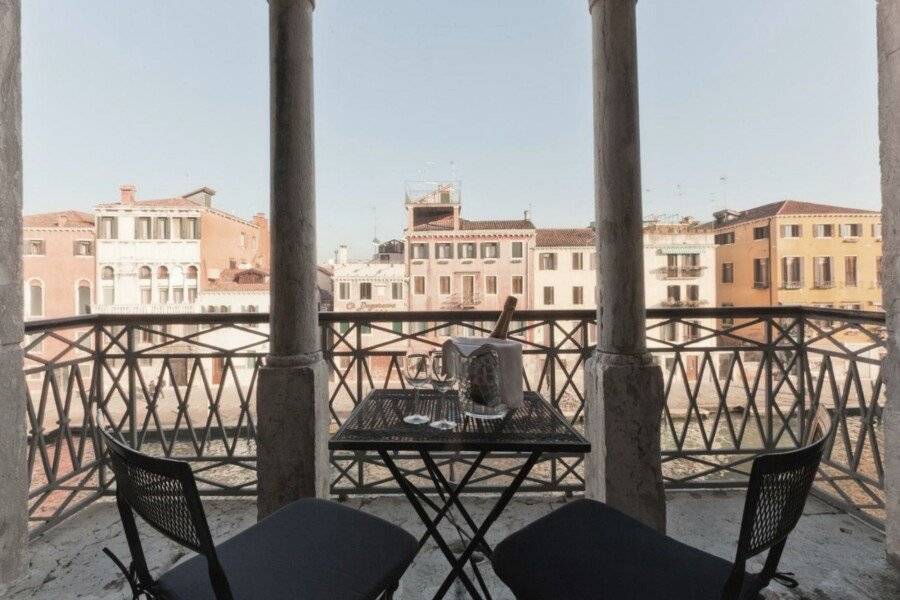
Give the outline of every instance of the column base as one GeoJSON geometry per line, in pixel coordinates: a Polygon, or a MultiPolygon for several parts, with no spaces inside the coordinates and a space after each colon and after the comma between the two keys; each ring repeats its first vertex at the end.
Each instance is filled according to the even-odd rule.
{"type": "Polygon", "coordinates": [[[26,413],[25,409],[26,395],[24,384],[22,353],[18,345],[2,345],[0,349],[0,389],[4,390],[4,397],[0,404],[0,480],[0,557],[0,584],[9,582],[21,575],[26,563],[26,549],[28,538],[28,495],[29,483],[27,467],[26,413]]]}
{"type": "Polygon", "coordinates": [[[592,445],[592,451],[585,458],[586,497],[601,501],[664,533],[666,526],[666,510],[660,459],[661,412],[664,404],[664,387],[661,369],[651,363],[648,356],[641,357],[596,353],[588,360],[585,370],[586,410],[585,432],[592,445]]]}
{"type": "Polygon", "coordinates": [[[328,440],[330,419],[328,404],[328,366],[323,360],[319,359],[306,365],[286,366],[265,366],[260,369],[257,397],[258,429],[258,501],[258,517],[262,518],[294,500],[306,497],[328,498],[330,485],[328,440]]]}

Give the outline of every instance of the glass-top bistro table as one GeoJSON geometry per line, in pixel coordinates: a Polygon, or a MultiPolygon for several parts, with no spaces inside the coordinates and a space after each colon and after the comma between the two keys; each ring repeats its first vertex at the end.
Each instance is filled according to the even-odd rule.
{"type": "Polygon", "coordinates": [[[500,420],[480,420],[462,416],[454,392],[449,392],[443,402],[437,392],[420,390],[416,400],[413,390],[373,390],[355,409],[328,443],[332,451],[377,452],[427,529],[419,544],[419,550],[432,536],[452,567],[434,597],[442,598],[458,577],[473,598],[490,597],[480,573],[474,570],[484,596],[480,593],[463,569],[477,549],[490,557],[491,549],[485,540],[486,533],[503,511],[541,456],[546,453],[582,454],[590,452],[590,445],[584,437],[572,428],[558,412],[537,393],[526,391],[523,405],[500,420]],[[485,458],[493,452],[520,452],[524,462],[517,470],[481,524],[477,524],[459,498],[485,458]],[[471,453],[477,455],[456,483],[449,481],[439,468],[432,453],[454,451],[471,453]],[[434,489],[422,490],[397,466],[394,454],[401,451],[419,453],[434,489]],[[432,415],[433,419],[446,418],[459,424],[454,429],[442,430],[427,425],[412,425],[404,422],[402,417],[414,413],[432,415]],[[467,541],[460,554],[453,552],[437,527],[446,518],[467,541]],[[455,507],[464,523],[458,523],[450,513],[455,507]]]}

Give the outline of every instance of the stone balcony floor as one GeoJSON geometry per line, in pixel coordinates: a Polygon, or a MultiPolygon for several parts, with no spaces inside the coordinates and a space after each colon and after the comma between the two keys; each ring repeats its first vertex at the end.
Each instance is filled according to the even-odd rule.
{"type": "MultiPolygon", "coordinates": [[[[859,600],[900,598],[900,572],[885,562],[883,534],[818,500],[810,499],[803,517],[790,539],[779,570],[795,572],[801,587],[789,591],[774,582],[766,592],[765,598],[859,600]]],[[[0,597],[10,600],[39,599],[65,599],[118,600],[131,597],[120,575],[100,550],[107,545],[124,559],[128,554],[114,502],[102,499],[32,542],[27,575],[5,588],[0,585],[0,597]]],[[[668,496],[668,529],[671,536],[731,560],[742,514],[743,492],[711,492],[671,492],[668,496]]],[[[402,580],[397,600],[429,599],[450,568],[435,543],[427,544],[402,580]]],[[[253,498],[204,499],[213,536],[220,541],[253,523],[256,512],[253,498]]],[[[567,500],[559,495],[523,495],[514,500],[492,530],[488,539],[492,544],[567,500]]],[[[353,498],[347,503],[397,523],[418,536],[424,529],[404,498],[399,497],[353,498]]],[[[165,570],[186,555],[184,550],[148,531],[143,539],[150,566],[165,570]]],[[[512,595],[486,565],[483,569],[496,600],[513,600],[512,595]]],[[[466,498],[474,513],[483,516],[491,503],[487,498],[466,498]]],[[[457,583],[446,598],[467,598],[465,590],[457,583]]]]}

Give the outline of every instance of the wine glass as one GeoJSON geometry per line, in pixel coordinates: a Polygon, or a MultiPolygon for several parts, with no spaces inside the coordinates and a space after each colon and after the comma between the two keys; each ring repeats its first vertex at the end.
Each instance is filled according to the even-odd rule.
{"type": "Polygon", "coordinates": [[[443,430],[447,430],[455,428],[457,424],[452,418],[452,412],[451,407],[446,400],[446,392],[452,389],[456,382],[456,376],[448,369],[447,361],[447,356],[442,352],[436,351],[431,354],[431,377],[430,381],[433,388],[440,393],[440,410],[445,414],[447,418],[438,419],[431,423],[432,427],[443,430]]]}
{"type": "MultiPolygon", "coordinates": [[[[413,405],[415,411],[418,407],[418,403],[419,389],[428,385],[429,379],[429,363],[428,356],[422,353],[410,352],[405,356],[404,372],[404,376],[409,385],[415,389],[413,405]]],[[[419,425],[427,423],[431,420],[429,416],[416,412],[403,417],[404,422],[415,425],[419,425]]]]}

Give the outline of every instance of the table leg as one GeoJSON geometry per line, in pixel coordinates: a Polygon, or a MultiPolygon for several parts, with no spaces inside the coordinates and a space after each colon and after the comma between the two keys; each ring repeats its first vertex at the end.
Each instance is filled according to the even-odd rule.
{"type": "Polygon", "coordinates": [[[541,454],[540,452],[532,452],[510,485],[506,488],[497,502],[476,532],[474,536],[463,552],[452,564],[452,571],[445,579],[434,598],[436,600],[443,598],[455,578],[464,575],[463,567],[474,551],[476,547],[482,543],[487,532],[491,526],[501,514],[538,460],[541,454]]]}
{"type": "MultiPolygon", "coordinates": [[[[444,540],[437,528],[436,523],[432,521],[416,495],[415,487],[401,472],[387,451],[379,450],[380,457],[400,486],[412,506],[425,526],[429,534],[433,537],[450,564],[454,567],[455,577],[459,577],[472,597],[478,600],[482,598],[469,578],[461,569],[457,572],[456,566],[457,558],[444,540]]],[[[445,589],[435,598],[441,598],[446,593],[445,589]]]]}

